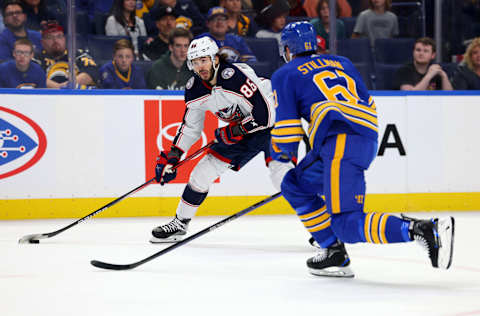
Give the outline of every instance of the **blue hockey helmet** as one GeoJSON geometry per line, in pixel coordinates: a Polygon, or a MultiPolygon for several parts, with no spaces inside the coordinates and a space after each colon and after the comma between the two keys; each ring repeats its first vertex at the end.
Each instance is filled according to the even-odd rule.
{"type": "Polygon", "coordinates": [[[281,34],[281,44],[283,48],[287,45],[290,51],[291,55],[296,55],[304,52],[311,51],[315,51],[317,46],[316,33],[311,23],[304,21],[298,22],[293,22],[286,25],[281,34]]]}

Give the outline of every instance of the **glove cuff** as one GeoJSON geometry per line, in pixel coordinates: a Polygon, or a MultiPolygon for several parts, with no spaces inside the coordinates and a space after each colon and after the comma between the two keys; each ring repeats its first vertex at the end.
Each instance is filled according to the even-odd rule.
{"type": "Polygon", "coordinates": [[[183,154],[185,152],[178,147],[172,145],[170,150],[167,155],[167,157],[170,161],[170,159],[175,159],[180,160],[180,159],[183,154]]]}

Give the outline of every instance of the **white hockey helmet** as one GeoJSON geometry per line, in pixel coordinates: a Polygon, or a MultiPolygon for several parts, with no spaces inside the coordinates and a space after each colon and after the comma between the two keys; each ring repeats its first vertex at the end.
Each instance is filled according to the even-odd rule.
{"type": "Polygon", "coordinates": [[[210,57],[214,66],[215,64],[215,57],[219,50],[217,45],[214,40],[207,36],[205,36],[194,40],[190,44],[187,53],[187,65],[189,70],[193,71],[193,67],[192,60],[201,57],[210,56],[210,57]]]}

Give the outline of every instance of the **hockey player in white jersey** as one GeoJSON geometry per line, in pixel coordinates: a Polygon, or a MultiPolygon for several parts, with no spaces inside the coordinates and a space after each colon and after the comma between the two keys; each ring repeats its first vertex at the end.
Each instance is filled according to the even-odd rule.
{"type": "Polygon", "coordinates": [[[196,165],[185,188],[177,208],[175,218],[170,222],[153,229],[151,242],[155,243],[180,241],[186,233],[189,222],[207,195],[211,184],[228,169],[237,171],[259,153],[263,151],[273,179],[277,178],[278,187],[283,174],[290,168],[276,162],[270,163],[270,133],[275,121],[274,103],[270,80],[257,77],[252,68],[242,63],[230,64],[218,54],[218,46],[210,37],[203,37],[192,41],[187,52],[187,66],[196,74],[186,83],[185,96],[186,109],[182,123],[177,132],[170,150],[163,152],[158,156],[155,170],[157,182],[164,184],[176,178],[176,170],[171,168],[179,162],[181,157],[199,138],[203,129],[205,114],[207,110],[229,124],[215,130],[216,143],[208,149],[207,155],[196,165]]]}

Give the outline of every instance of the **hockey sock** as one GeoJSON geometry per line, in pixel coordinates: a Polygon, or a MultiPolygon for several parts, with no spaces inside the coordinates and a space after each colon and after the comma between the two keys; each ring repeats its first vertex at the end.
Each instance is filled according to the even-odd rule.
{"type": "Polygon", "coordinates": [[[179,218],[184,219],[191,219],[195,214],[198,208],[207,196],[209,192],[198,192],[192,189],[188,183],[182,195],[181,201],[179,202],[176,213],[179,218]]]}
{"type": "Polygon", "coordinates": [[[339,239],[348,243],[364,242],[381,244],[390,243],[408,242],[411,241],[408,234],[408,230],[409,222],[385,213],[378,213],[372,212],[368,213],[356,212],[345,212],[347,213],[336,214],[332,216],[332,229],[339,239]]]}
{"type": "Polygon", "coordinates": [[[319,208],[312,211],[310,210],[313,206],[307,208],[307,210],[300,208],[296,210],[299,217],[302,223],[321,247],[325,248],[329,246],[335,242],[337,238],[333,233],[330,226],[330,216],[326,209],[326,205],[321,199],[320,201],[323,206],[319,208]]]}

